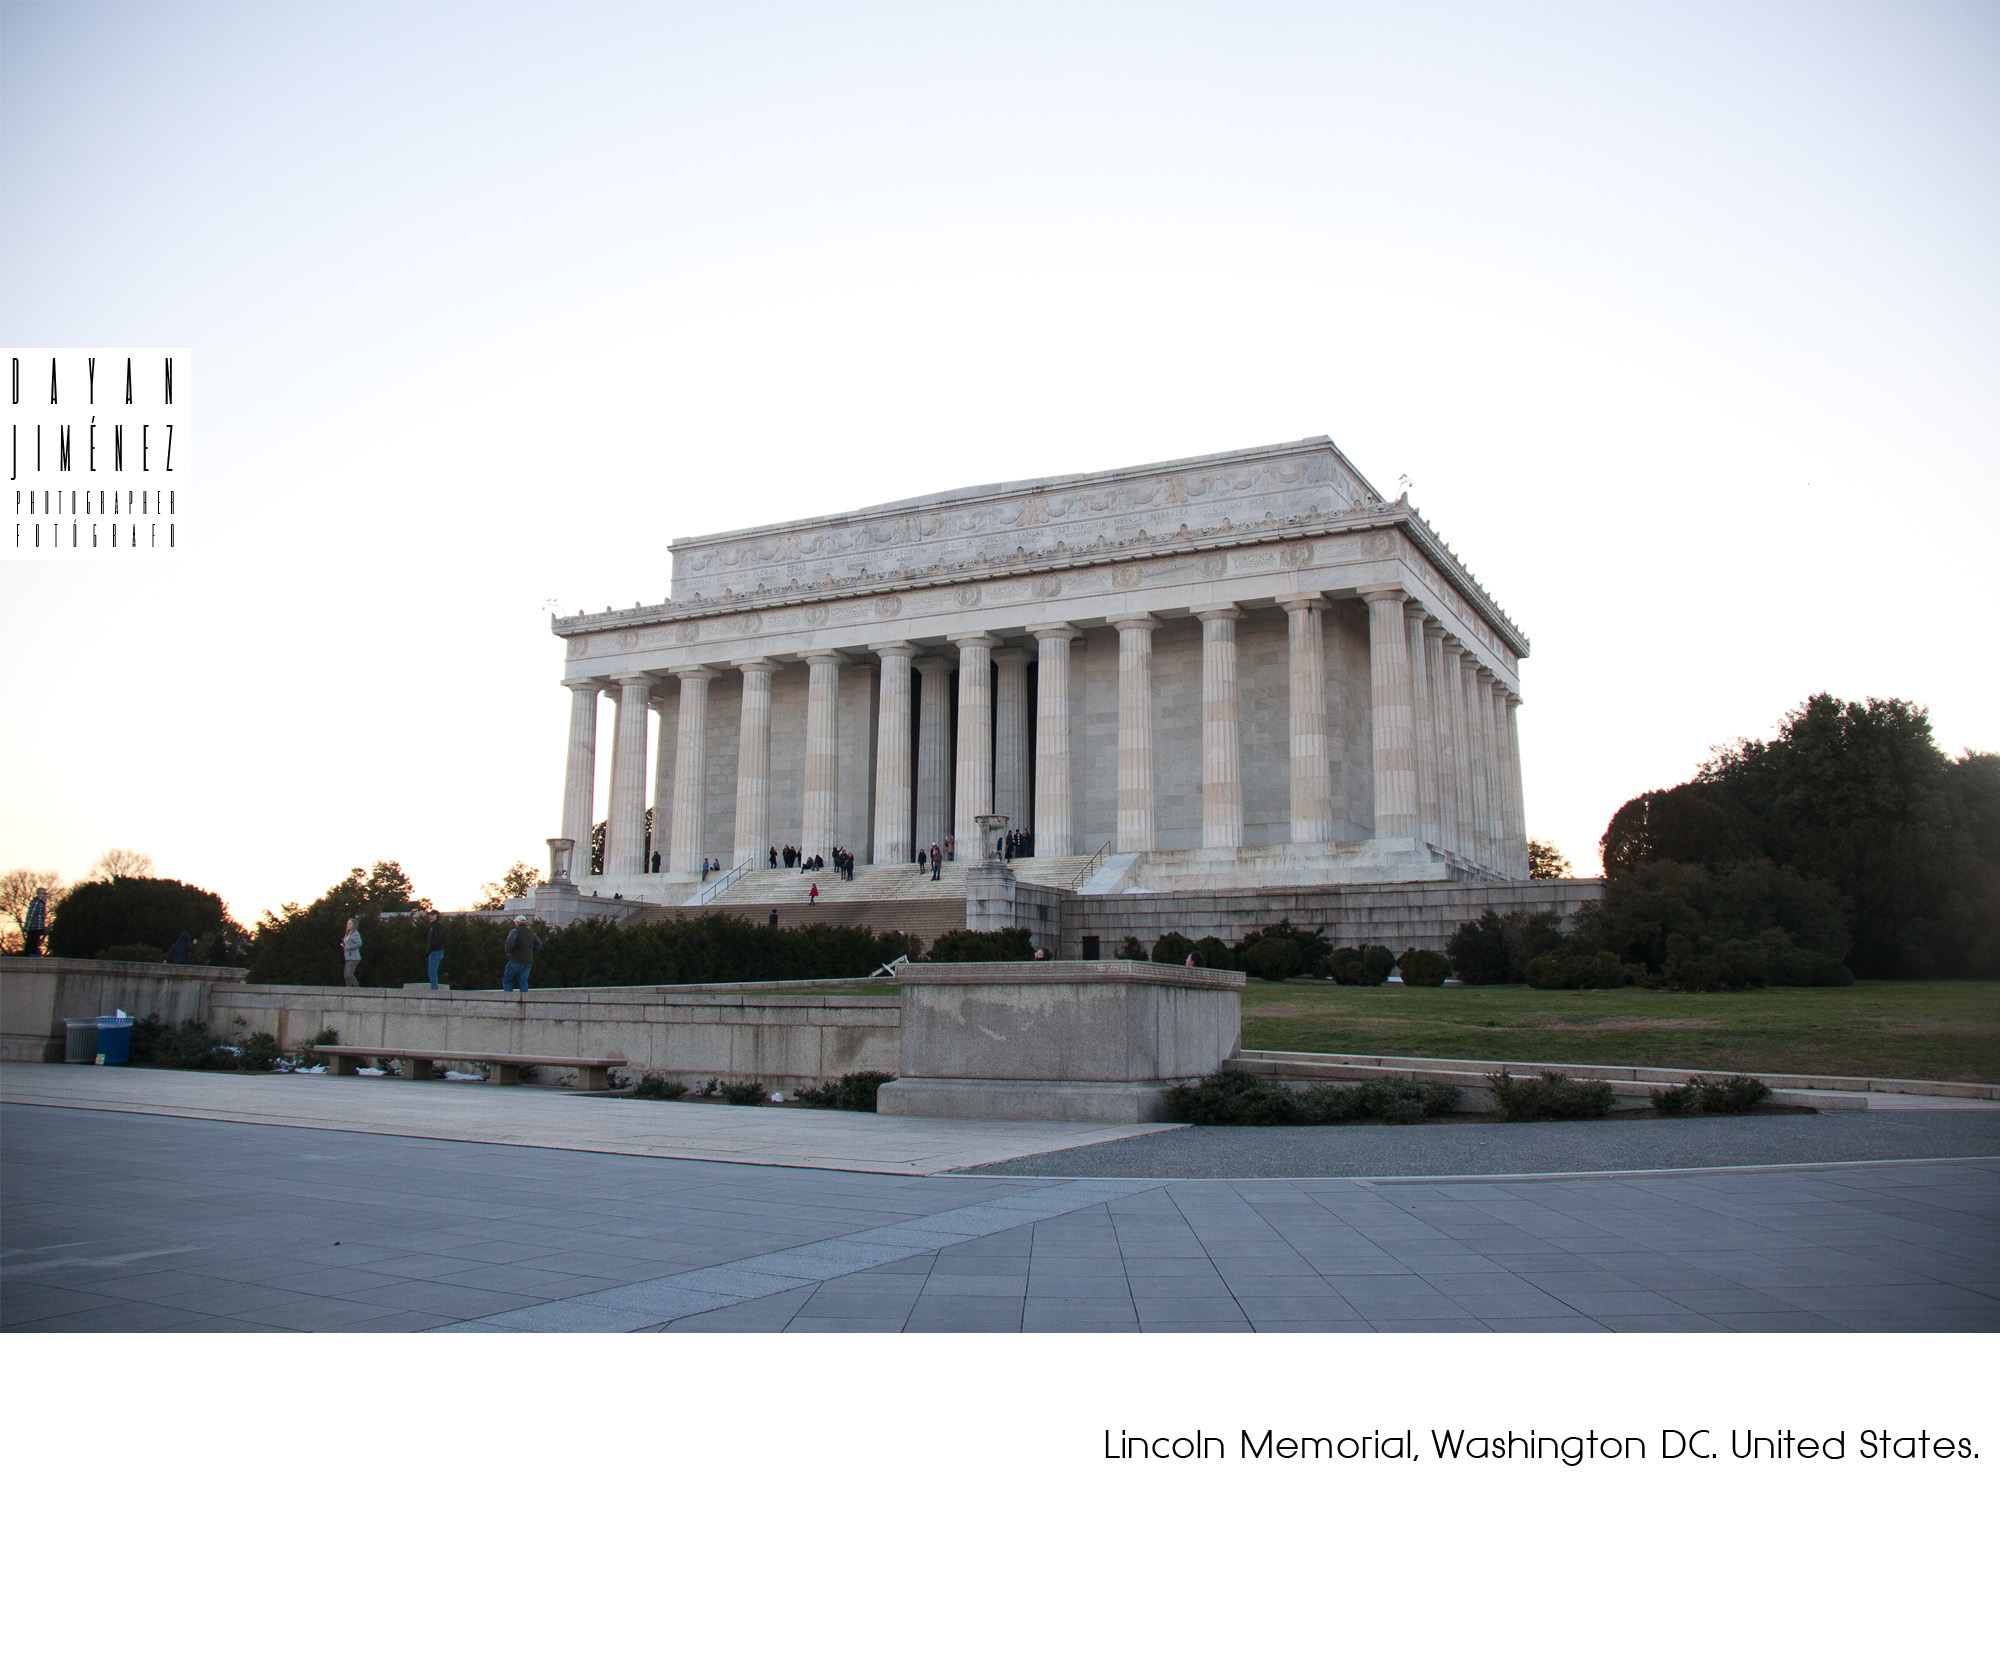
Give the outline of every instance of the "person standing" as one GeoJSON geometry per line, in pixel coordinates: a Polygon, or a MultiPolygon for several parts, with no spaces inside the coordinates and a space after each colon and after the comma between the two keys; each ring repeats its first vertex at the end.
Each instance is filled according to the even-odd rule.
{"type": "Polygon", "coordinates": [[[534,934],[525,915],[517,917],[505,940],[505,948],[508,958],[503,974],[503,992],[528,993],[534,952],[542,943],[534,934]]]}
{"type": "Polygon", "coordinates": [[[47,927],[47,887],[38,887],[29,904],[23,924],[24,946],[23,951],[26,956],[40,956],[47,927]]]}
{"type": "Polygon", "coordinates": [[[440,990],[439,971],[444,952],[445,944],[444,929],[440,915],[434,910],[429,914],[426,940],[427,966],[430,989],[435,992],[440,990]]]}
{"type": "Polygon", "coordinates": [[[212,967],[226,967],[229,963],[229,938],[226,931],[218,929],[211,942],[207,957],[207,963],[212,967]]]}
{"type": "Polygon", "coordinates": [[[816,882],[811,885],[809,892],[809,905],[816,905],[819,892],[816,882]]]}
{"type": "Polygon", "coordinates": [[[349,918],[341,944],[343,963],[343,984],[351,988],[358,987],[358,969],[362,952],[362,937],[358,927],[358,918],[349,918]]]}
{"type": "Polygon", "coordinates": [[[773,927],[777,927],[779,923],[779,914],[775,907],[770,910],[769,919],[769,924],[773,927]]]}
{"type": "Polygon", "coordinates": [[[167,954],[167,963],[184,966],[188,964],[193,944],[192,938],[188,930],[181,931],[167,954]]]}

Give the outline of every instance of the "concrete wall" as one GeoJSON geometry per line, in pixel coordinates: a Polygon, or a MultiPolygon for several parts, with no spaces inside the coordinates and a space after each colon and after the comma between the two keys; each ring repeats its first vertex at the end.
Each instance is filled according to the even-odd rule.
{"type": "Polygon", "coordinates": [[[557,1056],[624,1056],[633,1072],[759,1080],[776,1090],[864,1069],[895,1071],[899,1015],[896,997],[761,991],[758,985],[694,992],[657,987],[554,990],[521,996],[470,992],[436,996],[399,990],[240,986],[214,997],[211,1028],[228,1033],[240,1018],[245,1028],[272,1034],[286,1050],[310,1042],[322,1028],[335,1029],[342,1045],[381,1047],[381,1055],[397,1056],[399,1047],[557,1056]]]}
{"type": "Polygon", "coordinates": [[[241,985],[246,974],[242,969],[133,964],[127,962],[11,956],[0,957],[0,1062],[61,1061],[65,1020],[109,1015],[120,1009],[135,1017],[154,1017],[176,1026],[191,1017],[210,1024],[212,995],[241,985]]]}
{"type": "MultiPolygon", "coordinates": [[[[1034,932],[1035,944],[1068,959],[1081,959],[1083,936],[1096,934],[1107,959],[1128,934],[1148,947],[1172,930],[1195,940],[1211,934],[1233,944],[1250,931],[1286,919],[1304,928],[1322,927],[1335,947],[1379,943],[1400,952],[1412,947],[1443,951],[1459,925],[1477,919],[1485,910],[1553,912],[1565,922],[1602,893],[1602,880],[1556,880],[1524,883],[1399,883],[1284,889],[1117,893],[1096,897],[1020,883],[1014,886],[1011,924],[1034,932]]],[[[977,928],[1006,929],[1008,921],[989,905],[977,928]]]]}

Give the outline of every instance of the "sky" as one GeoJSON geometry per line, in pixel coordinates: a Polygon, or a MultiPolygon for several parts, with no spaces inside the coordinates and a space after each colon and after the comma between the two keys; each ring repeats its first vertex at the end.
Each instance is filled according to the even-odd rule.
{"type": "Polygon", "coordinates": [[[1108,468],[1328,433],[1387,496],[1403,488],[1530,637],[1521,725],[1528,827],[1590,873],[1610,813],[1820,691],[1921,702],[1947,750],[2000,748],[1993,662],[2000,437],[2000,8],[1976,5],[681,7],[11,5],[0,6],[0,342],[17,349],[171,345],[190,365],[188,549],[172,558],[0,560],[0,868],[52,868],[72,881],[108,846],[147,851],[164,874],[220,891],[238,919],[318,895],[352,866],[395,858],[440,905],[459,905],[558,830],[569,703],[547,614],[665,598],[669,539],[990,481],[1108,468]]]}

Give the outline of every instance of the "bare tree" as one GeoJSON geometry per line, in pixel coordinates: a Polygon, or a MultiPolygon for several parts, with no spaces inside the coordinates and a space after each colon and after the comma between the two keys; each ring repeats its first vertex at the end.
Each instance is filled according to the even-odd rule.
{"type": "Polygon", "coordinates": [[[143,878],[156,876],[155,863],[150,856],[138,851],[116,848],[111,848],[99,857],[86,874],[86,881],[106,880],[121,877],[143,878]]]}
{"type": "Polygon", "coordinates": [[[16,869],[0,876],[0,919],[5,921],[4,938],[8,951],[13,951],[16,944],[24,940],[25,922],[28,908],[39,888],[48,891],[48,909],[51,915],[64,892],[56,872],[16,869]]]}

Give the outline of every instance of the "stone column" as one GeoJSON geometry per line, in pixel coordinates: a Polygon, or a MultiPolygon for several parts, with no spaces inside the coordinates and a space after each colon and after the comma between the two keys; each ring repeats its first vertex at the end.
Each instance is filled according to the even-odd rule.
{"type": "Polygon", "coordinates": [[[1519,697],[1510,693],[1506,700],[1505,738],[1506,774],[1508,785],[1509,828],[1514,877],[1525,881],[1529,876],[1523,780],[1518,733],[1518,711],[1522,703],[1519,697]]]}
{"type": "Polygon", "coordinates": [[[1482,868],[1492,869],[1489,833],[1487,775],[1483,760],[1486,742],[1485,728],[1480,715],[1483,704],[1479,679],[1483,673],[1472,653],[1466,650],[1461,656],[1461,700],[1465,714],[1466,734],[1465,771],[1469,783],[1472,812],[1467,853],[1482,868]]]}
{"type": "Polygon", "coordinates": [[[1006,645],[995,650],[991,656],[997,667],[993,812],[1007,816],[1008,829],[1019,831],[1028,825],[1030,764],[1027,703],[1026,648],[1006,645]]]}
{"type": "Polygon", "coordinates": [[[677,746],[678,694],[670,678],[664,676],[656,680],[653,692],[653,709],[657,719],[654,770],[654,802],[652,832],[652,850],[660,854],[662,873],[667,870],[673,796],[674,760],[677,746]]]}
{"type": "Polygon", "coordinates": [[[875,815],[872,838],[872,859],[875,865],[907,864],[911,861],[912,787],[911,677],[914,648],[904,641],[879,645],[875,650],[880,661],[875,792],[875,815]]]}
{"type": "Polygon", "coordinates": [[[679,880],[698,880],[705,851],[707,764],[706,755],[708,688],[718,671],[708,666],[691,666],[676,672],[680,686],[670,838],[664,867],[679,880]]]}
{"type": "Polygon", "coordinates": [[[1495,763],[1500,813],[1501,868],[1510,879],[1524,876],[1524,853],[1517,825],[1514,775],[1508,722],[1512,694],[1497,678],[1492,691],[1495,738],[1495,763]]]}
{"type": "Polygon", "coordinates": [[[1289,619],[1290,839],[1293,843],[1320,844],[1332,839],[1332,803],[1325,686],[1325,659],[1322,616],[1326,603],[1320,595],[1294,594],[1278,598],[1289,619]]]}
{"type": "Polygon", "coordinates": [[[1243,843],[1243,823],[1239,709],[1235,625],[1241,609],[1232,604],[1197,611],[1203,626],[1202,696],[1203,734],[1202,810],[1204,849],[1235,849],[1243,843]]]}
{"type": "Polygon", "coordinates": [[[1464,685],[1464,666],[1469,657],[1456,637],[1446,634],[1442,644],[1444,675],[1440,697],[1449,723],[1453,756],[1452,783],[1457,815],[1457,841],[1453,851],[1467,863],[1476,862],[1475,814],[1472,796],[1470,764],[1471,750],[1464,685]]]}
{"type": "Polygon", "coordinates": [[[1413,752],[1416,772],[1419,838],[1434,847],[1441,842],[1438,779],[1436,761],[1435,729],[1430,704],[1425,641],[1425,614],[1421,604],[1413,602],[1406,607],[1406,649],[1410,667],[1413,752]]]}
{"type": "Polygon", "coordinates": [[[958,860],[978,859],[981,832],[976,817],[991,812],[993,788],[991,653],[997,638],[982,633],[951,638],[959,648],[957,745],[953,832],[958,860]]]}
{"type": "Polygon", "coordinates": [[[1081,636],[1082,632],[1066,624],[1033,630],[1038,646],[1038,673],[1033,820],[1034,856],[1066,856],[1074,853],[1070,686],[1070,644],[1081,636]]]}
{"type": "Polygon", "coordinates": [[[625,675],[615,678],[619,689],[614,744],[612,780],[604,865],[604,877],[636,877],[645,870],[644,820],[646,771],[646,721],[650,703],[651,676],[625,675]]]}
{"type": "Polygon", "coordinates": [[[760,657],[740,664],[743,680],[737,780],[736,814],[732,867],[750,861],[761,864],[770,845],[770,773],[771,687],[775,663],[760,657]]]}
{"type": "Polygon", "coordinates": [[[594,681],[568,681],[563,684],[571,690],[572,704],[560,835],[573,843],[571,874],[588,877],[589,853],[593,821],[594,784],[599,685],[594,681]]]}
{"type": "Polygon", "coordinates": [[[952,672],[951,662],[941,657],[927,657],[913,661],[913,669],[921,677],[916,794],[916,848],[927,851],[933,843],[941,846],[950,827],[951,785],[950,679],[952,672]]]}
{"type": "Polygon", "coordinates": [[[1460,846],[1457,767],[1451,711],[1458,683],[1454,672],[1447,681],[1445,650],[1446,636],[1442,626],[1434,620],[1424,624],[1424,679],[1428,690],[1433,736],[1439,832],[1438,845],[1446,851],[1456,851],[1460,846]]]}
{"type": "Polygon", "coordinates": [[[1399,588],[1391,587],[1362,591],[1369,606],[1374,782],[1374,834],[1377,839],[1415,840],[1419,832],[1408,641],[1404,618],[1405,593],[1399,588]]]}
{"type": "Polygon", "coordinates": [[[1477,672],[1476,715],[1481,728],[1483,741],[1479,754],[1486,792],[1487,811],[1483,826],[1489,866],[1497,872],[1503,872],[1505,856],[1504,811],[1501,791],[1497,736],[1494,718],[1495,677],[1483,667],[1477,672]]]}
{"type": "Polygon", "coordinates": [[[1114,620],[1119,636],[1117,791],[1117,849],[1120,853],[1151,852],[1156,846],[1156,806],[1153,722],[1151,635],[1159,623],[1153,616],[1144,614],[1114,620]]]}
{"type": "Polygon", "coordinates": [[[838,808],[838,711],[840,672],[847,660],[839,651],[819,650],[804,655],[809,671],[804,768],[801,845],[806,855],[825,855],[835,846],[838,808]]]}

